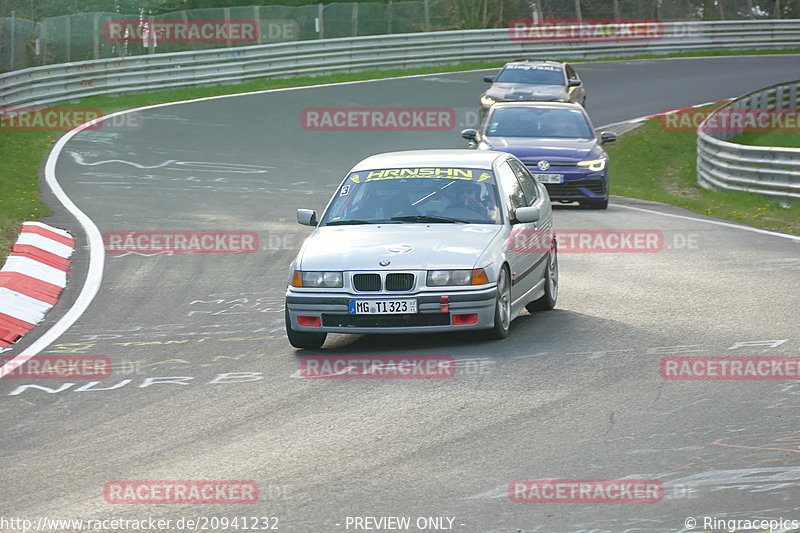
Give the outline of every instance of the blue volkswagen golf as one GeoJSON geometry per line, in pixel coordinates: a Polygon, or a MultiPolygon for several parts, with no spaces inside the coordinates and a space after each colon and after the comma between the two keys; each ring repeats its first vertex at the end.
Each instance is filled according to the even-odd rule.
{"type": "Polygon", "coordinates": [[[605,209],[608,204],[608,156],[601,145],[616,140],[616,134],[609,132],[596,133],[584,108],[577,103],[537,102],[506,102],[493,105],[478,130],[472,129],[462,130],[462,136],[470,141],[470,147],[482,150],[495,150],[508,152],[519,158],[528,168],[536,179],[545,185],[553,202],[569,203],[574,202],[590,208],[605,209]]]}

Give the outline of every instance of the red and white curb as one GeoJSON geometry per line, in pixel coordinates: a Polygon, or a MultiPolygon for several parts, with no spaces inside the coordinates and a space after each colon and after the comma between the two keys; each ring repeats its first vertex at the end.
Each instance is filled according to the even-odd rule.
{"type": "Polygon", "coordinates": [[[603,129],[626,124],[637,124],[651,119],[658,118],[684,111],[701,107],[719,104],[735,100],[737,98],[727,98],[721,100],[713,101],[694,105],[682,108],[676,108],[662,111],[662,112],[650,115],[635,118],[623,121],[608,124],[594,128],[598,131],[603,129]]]}
{"type": "Polygon", "coordinates": [[[42,320],[47,312],[57,301],[59,294],[67,284],[67,271],[74,248],[74,240],[68,232],[37,222],[24,222],[18,239],[0,272],[0,349],[10,346],[42,320]]]}

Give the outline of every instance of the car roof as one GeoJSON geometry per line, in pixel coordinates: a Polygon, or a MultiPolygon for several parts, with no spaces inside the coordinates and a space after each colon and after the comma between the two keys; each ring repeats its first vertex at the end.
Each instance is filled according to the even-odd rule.
{"type": "Polygon", "coordinates": [[[492,165],[497,159],[507,157],[507,153],[497,151],[464,149],[444,149],[440,150],[421,150],[390,152],[373,155],[363,160],[354,166],[351,172],[375,169],[396,168],[408,167],[412,168],[423,167],[454,167],[492,169],[492,165]]]}
{"type": "Polygon", "coordinates": [[[539,65],[558,66],[563,68],[565,63],[553,60],[543,59],[519,59],[508,62],[504,67],[513,64],[522,64],[539,65]]]}
{"type": "Polygon", "coordinates": [[[498,102],[493,104],[492,108],[549,108],[572,109],[583,110],[584,108],[579,104],[575,102],[564,102],[542,101],[516,101],[512,102],[498,102]]]}

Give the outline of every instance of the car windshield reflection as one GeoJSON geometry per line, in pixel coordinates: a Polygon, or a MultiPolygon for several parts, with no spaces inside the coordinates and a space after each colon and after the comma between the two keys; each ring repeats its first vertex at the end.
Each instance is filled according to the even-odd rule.
{"type": "Polygon", "coordinates": [[[377,224],[390,223],[396,224],[413,223],[458,224],[470,223],[479,224],[500,224],[502,219],[495,179],[491,171],[480,169],[442,168],[408,168],[404,169],[380,169],[352,173],[340,187],[336,196],[322,218],[321,226],[377,224]]]}
{"type": "Polygon", "coordinates": [[[513,107],[494,109],[491,116],[487,122],[485,135],[489,137],[561,138],[594,138],[594,133],[583,114],[579,110],[567,109],[554,109],[513,107]]]}

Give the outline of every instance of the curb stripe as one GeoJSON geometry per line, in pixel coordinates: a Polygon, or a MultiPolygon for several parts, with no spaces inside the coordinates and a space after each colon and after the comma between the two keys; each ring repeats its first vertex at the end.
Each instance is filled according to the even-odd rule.
{"type": "Polygon", "coordinates": [[[26,224],[22,225],[21,233],[30,233],[40,235],[65,245],[72,247],[74,247],[74,239],[60,234],[46,228],[39,226],[34,226],[26,224]]]}
{"type": "Polygon", "coordinates": [[[23,274],[15,272],[0,272],[0,287],[6,287],[36,299],[44,301],[54,306],[63,287],[48,283],[33,277],[23,274]]]}
{"type": "Polygon", "coordinates": [[[8,256],[5,266],[1,270],[5,272],[16,272],[34,277],[63,288],[66,287],[66,271],[53,268],[28,257],[16,256],[8,256]]]}
{"type": "Polygon", "coordinates": [[[28,221],[21,224],[24,227],[38,227],[49,231],[66,238],[73,239],[71,234],[65,230],[48,225],[40,222],[32,221],[28,221]]]}
{"type": "Polygon", "coordinates": [[[19,320],[0,312],[0,346],[7,346],[13,343],[26,333],[28,331],[34,327],[34,325],[19,320]]]}
{"type": "Polygon", "coordinates": [[[73,252],[73,247],[52,240],[40,235],[28,232],[29,233],[21,233],[15,244],[22,245],[31,245],[64,258],[69,258],[73,252]]]}
{"type": "Polygon", "coordinates": [[[24,322],[35,325],[43,319],[46,313],[52,307],[48,303],[31,297],[11,289],[4,287],[0,289],[0,301],[3,302],[3,314],[24,322]]]}
{"type": "Polygon", "coordinates": [[[24,244],[15,244],[10,255],[20,257],[27,257],[33,259],[58,270],[66,271],[71,261],[62,257],[32,245],[24,244]]]}

